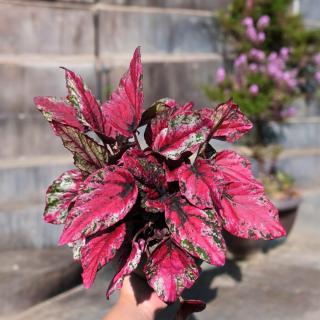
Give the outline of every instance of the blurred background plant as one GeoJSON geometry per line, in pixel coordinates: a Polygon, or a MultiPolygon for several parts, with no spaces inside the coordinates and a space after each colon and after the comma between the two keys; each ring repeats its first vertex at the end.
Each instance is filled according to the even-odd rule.
{"type": "Polygon", "coordinates": [[[296,99],[303,98],[307,106],[319,94],[320,74],[320,32],[316,29],[307,29],[304,25],[302,17],[294,12],[294,3],[290,0],[279,0],[275,1],[263,0],[234,0],[227,10],[220,13],[219,17],[223,39],[223,50],[224,66],[218,69],[216,75],[216,86],[207,86],[205,90],[208,97],[214,101],[223,101],[231,96],[241,109],[254,123],[254,129],[251,135],[241,143],[249,147],[246,153],[257,161],[259,175],[264,184],[269,195],[277,199],[287,198],[296,195],[293,179],[285,173],[277,170],[277,160],[282,150],[281,143],[281,131],[276,130],[275,123],[280,124],[296,114],[298,110],[295,104],[296,99]]]}

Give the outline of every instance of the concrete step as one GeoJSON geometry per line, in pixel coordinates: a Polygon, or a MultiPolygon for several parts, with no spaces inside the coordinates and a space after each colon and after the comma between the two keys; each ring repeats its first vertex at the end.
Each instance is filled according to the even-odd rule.
{"type": "Polygon", "coordinates": [[[280,140],[285,149],[294,148],[320,148],[320,117],[313,116],[311,117],[305,117],[293,118],[289,120],[285,123],[280,126],[275,124],[274,127],[280,136],[280,140]]]}
{"type": "Polygon", "coordinates": [[[93,11],[90,11],[88,7],[80,6],[53,5],[47,2],[23,1],[0,1],[0,8],[1,34],[0,52],[3,54],[94,54],[94,32],[93,11]]]}
{"type": "Polygon", "coordinates": [[[21,202],[15,202],[4,204],[5,203],[0,204],[0,251],[30,249],[35,248],[39,249],[57,245],[60,233],[61,233],[63,226],[58,226],[45,223],[42,217],[45,205],[44,204],[44,193],[42,196],[43,203],[21,202]]]}
{"type": "Polygon", "coordinates": [[[0,148],[0,158],[1,160],[12,158],[33,157],[46,155],[47,156],[68,156],[69,152],[63,146],[63,144],[60,138],[55,136],[50,126],[38,110],[37,113],[32,111],[32,115],[24,114],[19,114],[16,116],[6,117],[0,118],[0,135],[5,142],[6,140],[6,148],[0,148]]]}
{"type": "Polygon", "coordinates": [[[27,201],[34,202],[42,199],[47,188],[57,176],[72,167],[72,159],[70,155],[66,156],[56,157],[50,156],[21,158],[17,159],[6,159],[0,161],[0,203],[20,202],[27,201]]]}
{"type": "Polygon", "coordinates": [[[71,288],[80,283],[80,266],[72,261],[72,256],[71,251],[63,248],[51,248],[49,249],[35,250],[9,251],[1,252],[0,259],[0,319],[7,319],[12,315],[19,313],[33,305],[49,298],[71,288]]]}
{"type": "Polygon", "coordinates": [[[0,97],[0,114],[1,118],[9,116],[11,117],[20,115],[23,119],[28,113],[34,115],[38,113],[33,103],[33,98],[40,95],[49,96],[65,97],[66,93],[64,77],[64,72],[58,67],[64,66],[69,68],[82,75],[86,82],[93,92],[96,92],[96,75],[95,70],[94,57],[89,55],[78,56],[72,55],[53,55],[49,56],[41,55],[12,55],[8,56],[0,54],[0,86],[7,90],[1,90],[0,97]]]}
{"type": "MultiPolygon", "coordinates": [[[[224,8],[232,1],[228,0],[181,0],[131,0],[100,0],[101,3],[121,5],[136,6],[148,6],[155,7],[187,9],[204,10],[216,10],[224,8]]],[[[64,0],[69,1],[71,0],[64,0]]]]}
{"type": "Polygon", "coordinates": [[[211,12],[201,12],[193,11],[181,12],[178,10],[166,10],[151,8],[128,7],[116,6],[101,6],[99,12],[99,47],[101,55],[109,53],[116,54],[131,53],[137,45],[141,45],[145,53],[206,53],[217,52],[219,48],[218,39],[217,23],[211,12]]]}
{"type": "MultiPolygon", "coordinates": [[[[19,314],[6,320],[35,320],[39,319],[54,320],[60,319],[61,320],[93,320],[102,319],[107,312],[107,311],[115,302],[117,300],[118,294],[114,294],[109,301],[106,300],[105,293],[109,282],[112,278],[113,271],[110,265],[98,272],[97,277],[93,285],[90,289],[86,289],[81,285],[78,286],[68,291],[48,300],[38,304],[19,314]]],[[[1,317],[0,320],[4,320],[1,317]]]]}

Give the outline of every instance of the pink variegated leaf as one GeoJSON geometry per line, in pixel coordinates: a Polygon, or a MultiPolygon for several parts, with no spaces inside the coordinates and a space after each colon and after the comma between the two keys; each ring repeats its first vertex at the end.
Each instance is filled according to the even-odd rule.
{"type": "Polygon", "coordinates": [[[169,159],[174,160],[178,160],[184,152],[195,152],[199,147],[201,143],[205,142],[209,135],[212,124],[211,120],[201,117],[199,113],[195,112],[184,112],[186,113],[179,114],[169,119],[168,126],[162,130],[156,137],[154,143],[153,141],[152,149],[169,159]]]}
{"type": "Polygon", "coordinates": [[[236,182],[253,183],[255,188],[260,187],[263,192],[264,188],[263,185],[255,179],[251,170],[251,165],[249,160],[241,156],[235,152],[230,150],[223,150],[225,151],[218,152],[214,158],[214,162],[218,167],[220,171],[223,176],[225,183],[236,182]]]}
{"type": "Polygon", "coordinates": [[[192,204],[201,209],[219,207],[220,200],[222,192],[223,176],[214,164],[210,163],[210,161],[203,159],[197,159],[192,165],[184,164],[179,168],[177,175],[181,192],[192,204]]]}
{"type": "Polygon", "coordinates": [[[112,231],[99,235],[90,240],[86,245],[81,248],[81,262],[83,270],[82,276],[84,285],[87,289],[92,285],[96,276],[97,271],[105,265],[112,259],[113,259],[124,240],[126,232],[126,227],[124,223],[116,228],[112,231]]]}
{"type": "Polygon", "coordinates": [[[137,241],[132,243],[132,248],[131,252],[129,256],[124,264],[114,277],[111,282],[106,293],[106,296],[108,300],[110,296],[115,290],[118,290],[122,288],[124,277],[132,273],[138,266],[141,260],[145,247],[145,242],[142,238],[137,241]]]}
{"type": "Polygon", "coordinates": [[[80,238],[83,236],[88,236],[113,225],[125,217],[132,208],[136,201],[138,190],[134,179],[130,172],[123,168],[119,168],[112,166],[100,169],[92,174],[84,181],[83,186],[69,215],[73,219],[67,219],[64,230],[58,242],[62,245],[80,238]]]}
{"type": "Polygon", "coordinates": [[[83,180],[82,173],[78,170],[70,170],[65,172],[56,179],[51,185],[48,189],[46,195],[46,205],[44,213],[44,220],[49,223],[56,224],[64,224],[70,206],[74,200],[77,195],[83,180]]]}
{"type": "Polygon", "coordinates": [[[237,140],[244,134],[251,130],[253,125],[247,117],[242,113],[237,105],[230,99],[226,103],[218,105],[216,108],[212,109],[208,108],[204,108],[200,111],[203,117],[211,119],[213,121],[215,129],[213,133],[213,138],[223,139],[229,142],[233,142],[237,140]]]}
{"type": "Polygon", "coordinates": [[[144,95],[142,89],[142,66],[141,61],[140,48],[138,47],[135,51],[129,69],[121,79],[118,89],[112,93],[110,100],[102,105],[103,114],[104,116],[116,130],[126,137],[131,137],[139,125],[141,118],[144,95]]]}
{"type": "Polygon", "coordinates": [[[144,136],[146,141],[149,146],[153,146],[152,145],[158,135],[161,131],[163,129],[167,128],[169,123],[170,118],[180,115],[182,115],[187,112],[191,112],[193,107],[193,103],[189,102],[182,106],[178,106],[177,104],[172,102],[171,104],[166,101],[166,104],[161,104],[161,108],[158,107],[159,112],[157,113],[155,117],[150,120],[146,128],[144,136]]]}
{"type": "Polygon", "coordinates": [[[200,272],[200,268],[197,265],[194,258],[174,244],[171,240],[167,240],[158,246],[156,249],[148,259],[146,264],[144,270],[148,283],[162,300],[169,303],[177,300],[177,299],[185,288],[190,288],[198,278],[200,272]]]}
{"type": "Polygon", "coordinates": [[[40,96],[34,98],[34,102],[39,111],[41,111],[43,115],[50,124],[54,121],[60,124],[69,126],[77,129],[82,132],[84,131],[84,126],[80,122],[77,117],[77,110],[71,105],[66,102],[68,101],[61,100],[51,97],[40,96]]]}
{"type": "Polygon", "coordinates": [[[165,111],[167,111],[171,109],[172,108],[177,106],[177,102],[175,100],[168,98],[164,98],[159,100],[158,100],[152,104],[152,106],[144,111],[142,114],[142,116],[140,124],[141,126],[147,124],[149,121],[165,111]]]}
{"type": "Polygon", "coordinates": [[[78,130],[72,127],[66,126],[53,122],[52,126],[53,125],[56,132],[62,140],[65,147],[74,154],[74,162],[75,166],[79,168],[83,172],[89,174],[105,166],[108,161],[108,154],[106,149],[102,146],[86,135],[82,133],[78,130]]]}
{"type": "Polygon", "coordinates": [[[62,68],[65,70],[66,84],[68,91],[68,96],[67,98],[70,102],[78,111],[80,118],[85,125],[89,127],[94,131],[102,134],[107,137],[115,137],[116,133],[109,123],[109,122],[105,120],[102,114],[101,106],[95,98],[90,90],[85,86],[81,77],[76,74],[72,71],[65,68],[62,68]]]}
{"type": "Polygon", "coordinates": [[[213,209],[204,211],[191,205],[184,199],[181,197],[177,196],[172,198],[166,203],[165,214],[166,223],[171,234],[171,238],[182,248],[195,257],[205,261],[213,265],[222,266],[225,262],[225,244],[221,232],[221,227],[217,214],[213,209]]]}
{"type": "Polygon", "coordinates": [[[145,185],[154,188],[159,192],[163,192],[165,187],[167,186],[165,171],[162,165],[158,161],[152,154],[148,154],[144,151],[135,149],[132,149],[125,152],[122,157],[122,162],[125,168],[126,168],[131,172],[133,176],[145,185]]]}
{"type": "Polygon", "coordinates": [[[241,238],[254,239],[264,239],[268,240],[280,237],[285,236],[286,232],[279,222],[278,210],[264,194],[259,183],[255,187],[253,183],[237,182],[231,182],[226,185],[225,188],[221,203],[222,208],[220,211],[220,216],[222,217],[224,228],[232,234],[241,238]]]}

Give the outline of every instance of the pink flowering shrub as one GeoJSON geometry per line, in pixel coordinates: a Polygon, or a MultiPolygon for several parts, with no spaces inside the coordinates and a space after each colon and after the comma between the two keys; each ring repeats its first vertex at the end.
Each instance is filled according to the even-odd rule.
{"type": "Polygon", "coordinates": [[[233,151],[215,152],[213,139],[223,139],[232,143],[251,129],[252,125],[232,99],[213,108],[194,109],[192,102],[181,105],[171,99],[161,99],[143,112],[142,67],[139,48],[133,54],[129,69],[122,78],[118,87],[112,94],[109,101],[100,104],[78,75],[65,68],[68,95],[64,100],[51,97],[35,97],[35,104],[50,124],[55,134],[62,139],[63,144],[73,155],[76,168],[65,172],[52,183],[47,192],[44,219],[48,223],[65,225],[58,244],[72,246],[75,260],[81,263],[83,270],[82,276],[85,287],[89,288],[94,281],[97,271],[113,259],[117,261],[117,269],[106,293],[107,297],[122,286],[123,278],[141,266],[149,284],[163,301],[172,302],[178,298],[184,289],[192,286],[200,274],[200,260],[221,267],[225,262],[226,248],[222,233],[222,228],[239,237],[250,239],[271,239],[284,236],[285,232],[279,221],[277,210],[266,196],[262,185],[253,177],[249,161],[233,151]],[[148,147],[141,149],[141,127],[145,127],[144,138],[148,147]]]}
{"type": "Polygon", "coordinates": [[[226,100],[231,95],[235,101],[240,104],[245,114],[252,118],[254,121],[258,119],[280,121],[293,114],[292,110],[292,106],[288,107],[291,100],[300,94],[299,71],[297,68],[291,67],[290,61],[291,49],[283,46],[278,52],[274,51],[269,53],[264,48],[263,43],[265,40],[265,31],[268,27],[270,23],[270,19],[267,15],[263,15],[254,24],[254,19],[248,16],[243,19],[241,24],[244,32],[246,46],[243,47],[233,60],[233,65],[232,72],[227,72],[222,66],[217,70],[216,77],[216,87],[207,87],[206,91],[209,97],[214,100],[226,100]]]}

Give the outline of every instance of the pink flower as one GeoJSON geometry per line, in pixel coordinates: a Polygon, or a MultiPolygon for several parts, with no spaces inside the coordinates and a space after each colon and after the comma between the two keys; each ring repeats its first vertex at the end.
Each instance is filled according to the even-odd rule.
{"type": "Polygon", "coordinates": [[[290,49],[286,47],[284,47],[280,49],[280,55],[285,61],[288,60],[290,51],[290,49]]]}
{"type": "Polygon", "coordinates": [[[265,53],[261,50],[254,48],[252,48],[249,53],[249,57],[254,60],[258,62],[260,62],[264,61],[265,57],[265,53]]]}
{"type": "Polygon", "coordinates": [[[220,84],[224,82],[225,80],[225,74],[226,76],[225,69],[223,67],[219,67],[217,70],[216,75],[216,80],[218,84],[220,84]]]}
{"type": "Polygon", "coordinates": [[[257,23],[257,28],[262,31],[267,27],[269,26],[270,22],[270,17],[268,15],[264,15],[260,17],[257,23]]]}
{"type": "Polygon", "coordinates": [[[252,84],[249,88],[249,93],[253,96],[257,96],[259,93],[259,86],[256,84],[252,84]]]}
{"type": "Polygon", "coordinates": [[[234,65],[235,69],[239,70],[241,68],[247,64],[247,56],[244,54],[242,54],[235,60],[234,65]]]}
{"type": "Polygon", "coordinates": [[[316,81],[320,83],[320,71],[318,71],[315,73],[315,77],[316,81]]]}
{"type": "Polygon", "coordinates": [[[249,70],[253,73],[257,73],[259,69],[257,64],[256,63],[253,63],[249,64],[249,70]]]}
{"type": "Polygon", "coordinates": [[[247,27],[246,31],[246,35],[247,39],[254,43],[257,43],[258,41],[258,35],[256,30],[254,26],[250,26],[248,27],[247,27]]]}
{"type": "Polygon", "coordinates": [[[248,28],[249,27],[253,27],[254,22],[252,17],[247,17],[242,20],[242,25],[248,28]]]}
{"type": "Polygon", "coordinates": [[[319,65],[320,67],[320,53],[317,53],[314,57],[314,61],[318,67],[319,65]]]}
{"type": "Polygon", "coordinates": [[[264,32],[259,32],[257,36],[257,42],[259,43],[263,43],[265,41],[266,37],[264,32]]]}

